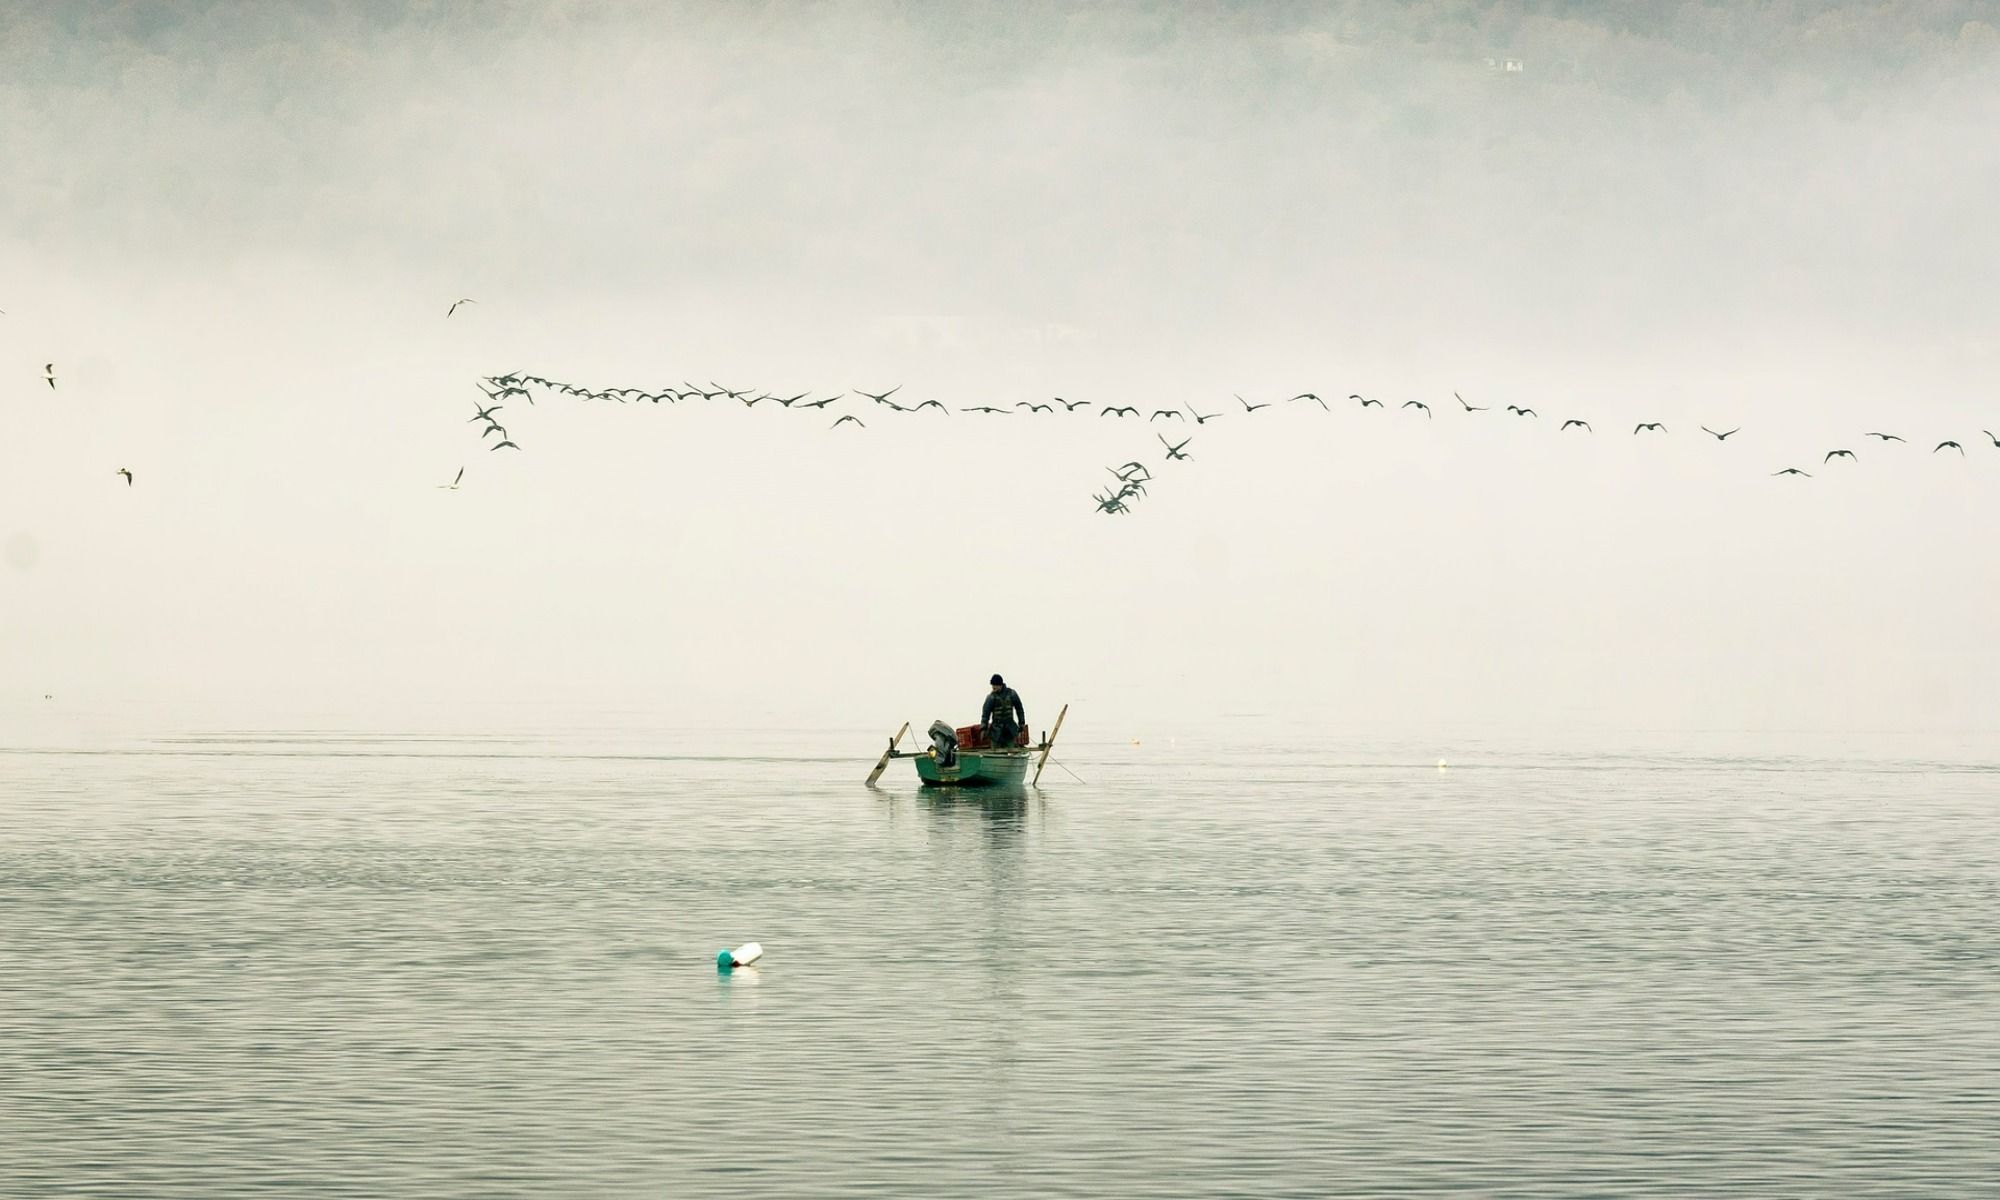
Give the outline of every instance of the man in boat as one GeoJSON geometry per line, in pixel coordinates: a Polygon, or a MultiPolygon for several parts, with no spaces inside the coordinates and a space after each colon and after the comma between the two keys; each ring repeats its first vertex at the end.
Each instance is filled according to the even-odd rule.
{"type": "Polygon", "coordinates": [[[1025,726],[1025,709],[1017,692],[1006,685],[1001,675],[995,673],[990,679],[990,691],[982,707],[981,724],[990,745],[996,747],[1012,747],[1025,726]]]}

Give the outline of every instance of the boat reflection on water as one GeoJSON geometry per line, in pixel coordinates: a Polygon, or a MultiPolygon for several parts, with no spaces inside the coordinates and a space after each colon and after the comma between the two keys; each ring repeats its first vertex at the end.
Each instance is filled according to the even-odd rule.
{"type": "MultiPolygon", "coordinates": [[[[977,974],[983,1012],[1020,1012],[1032,1007],[1027,981],[1034,976],[1037,958],[1031,947],[1036,904],[1030,893],[1039,838],[1032,839],[1050,810],[1046,802],[1023,787],[925,787],[909,797],[924,827],[925,850],[938,885],[950,893],[936,898],[936,929],[948,930],[958,968],[977,974]]],[[[965,1055],[983,1064],[984,1079],[978,1106],[967,1117],[1002,1126],[1033,1117],[1035,1103],[1025,1099],[1015,1072],[1023,1056],[1020,1021],[983,1019],[964,1023],[965,1055]]]]}
{"type": "Polygon", "coordinates": [[[1024,787],[990,786],[973,789],[927,787],[920,789],[914,798],[917,805],[937,819],[954,825],[977,820],[994,845],[1018,845],[1027,831],[1027,821],[1031,803],[1030,790],[1024,787]]]}

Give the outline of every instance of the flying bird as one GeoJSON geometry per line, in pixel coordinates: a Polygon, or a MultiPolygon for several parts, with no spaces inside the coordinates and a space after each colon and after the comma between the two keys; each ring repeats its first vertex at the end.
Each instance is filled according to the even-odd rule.
{"type": "Polygon", "coordinates": [[[852,414],[840,416],[829,428],[837,428],[841,425],[848,422],[852,422],[865,429],[865,423],[852,414]]]}
{"type": "Polygon", "coordinates": [[[1940,443],[1935,447],[1933,453],[1940,451],[1948,447],[1958,450],[1963,457],[1964,453],[1963,447],[1956,441],[1948,440],[1940,443]]]}
{"type": "Polygon", "coordinates": [[[1008,410],[985,405],[962,408],[961,412],[976,412],[1003,415],[1008,415],[1008,410]]]}
{"type": "Polygon", "coordinates": [[[1362,407],[1373,406],[1380,407],[1384,406],[1382,401],[1368,399],[1359,394],[1350,394],[1349,399],[1359,401],[1362,407]]]}
{"type": "Polygon", "coordinates": [[[1699,426],[1702,431],[1709,434],[1714,437],[1719,441],[1726,441],[1727,438],[1740,431],[1741,426],[1726,432],[1720,432],[1710,429],[1705,426],[1699,426]]]}
{"type": "Polygon", "coordinates": [[[1828,452],[1823,459],[1823,463],[1831,460],[1836,457],[1844,457],[1858,461],[1857,457],[1851,450],[1841,449],[1837,449],[1828,452]]]}
{"type": "Polygon", "coordinates": [[[447,314],[448,318],[454,314],[458,307],[470,303],[476,303],[476,300],[469,298],[461,298],[453,303],[448,309],[447,314]]]}
{"type": "Polygon", "coordinates": [[[1569,419],[1564,421],[1559,428],[1559,432],[1573,426],[1579,426],[1583,428],[1588,432],[1595,432],[1587,421],[1580,419],[1569,419]]]}
{"type": "Polygon", "coordinates": [[[1773,473],[1773,477],[1788,475],[1800,476],[1809,478],[1813,476],[1808,473],[1796,468],[1786,468],[1786,469],[1773,473]]]}
{"type": "Polygon", "coordinates": [[[1199,426],[1209,421],[1223,414],[1212,414],[1204,416],[1190,405],[1189,412],[1194,418],[1199,426]]]}
{"type": "Polygon", "coordinates": [[[1533,409],[1514,405],[1508,405],[1507,411],[1518,416],[1537,417],[1538,415],[1533,409]]]}
{"type": "Polygon", "coordinates": [[[1014,407],[1018,409],[1021,408],[1026,408],[1033,412],[1053,412],[1053,407],[1048,404],[1025,402],[1017,402],[1014,407]]]}
{"type": "Polygon", "coordinates": [[[1110,406],[1100,410],[1100,417],[1113,415],[1124,416],[1130,415],[1135,416],[1139,414],[1135,406],[1110,406]]]}
{"type": "Polygon", "coordinates": [[[458,490],[461,481],[465,470],[462,466],[452,482],[446,485],[436,485],[437,488],[445,490],[458,490]]]}
{"type": "Polygon", "coordinates": [[[857,390],[856,394],[866,397],[878,403],[888,403],[888,397],[899,391],[902,385],[898,385],[885,392],[878,394],[857,390]]]}
{"type": "MultiPolygon", "coordinates": [[[[1326,411],[1330,411],[1324,400],[1316,394],[1308,392],[1298,394],[1289,398],[1287,402],[1294,402],[1301,399],[1310,399],[1317,403],[1326,411]]],[[[1267,405],[1259,405],[1263,407],[1267,405]]]]}
{"type": "Polygon", "coordinates": [[[1163,436],[1155,434],[1166,448],[1169,460],[1185,460],[1191,457],[1184,449],[1191,442],[1191,438],[1184,440],[1178,444],[1169,443],[1163,436]]]}
{"type": "Polygon", "coordinates": [[[497,432],[505,439],[508,435],[504,427],[496,423],[488,425],[481,433],[482,440],[487,436],[497,432]]]}
{"type": "Polygon", "coordinates": [[[1150,470],[1142,463],[1135,460],[1126,463],[1117,468],[1105,468],[1123,482],[1130,482],[1136,475],[1147,479],[1151,478],[1150,470]]]}
{"type": "Polygon", "coordinates": [[[1458,393],[1454,392],[1454,396],[1467,412],[1475,412],[1488,411],[1491,406],[1473,406],[1466,402],[1458,393]]]}
{"type": "Polygon", "coordinates": [[[52,391],[56,385],[56,378],[53,367],[53,363],[49,363],[45,365],[45,380],[52,391]]]}
{"type": "Polygon", "coordinates": [[[1182,414],[1177,410],[1169,409],[1171,410],[1155,410],[1149,418],[1149,422],[1164,416],[1176,419],[1183,419],[1182,414]]]}
{"type": "Polygon", "coordinates": [[[1068,401],[1061,397],[1054,397],[1054,402],[1061,404],[1065,407],[1066,412],[1074,412],[1078,407],[1087,406],[1092,402],[1086,401],[1068,401]]]}
{"type": "Polygon", "coordinates": [[[1423,410],[1428,420],[1432,415],[1428,405],[1420,401],[1411,400],[1403,403],[1400,407],[1405,408],[1417,408],[1423,410]]]}
{"type": "Polygon", "coordinates": [[[1906,442],[1906,439],[1897,435],[1880,432],[1868,432],[1864,436],[1876,438],[1885,442],[1893,441],[1898,442],[1906,442]]]}
{"type": "Polygon", "coordinates": [[[483,408],[474,401],[476,414],[473,418],[469,418],[467,423],[482,420],[493,421],[491,414],[502,410],[502,406],[497,404],[483,408]]]}
{"type": "Polygon", "coordinates": [[[517,444],[503,438],[503,441],[494,445],[490,449],[496,451],[503,448],[514,448],[518,450],[521,448],[517,444]]]}
{"type": "Polygon", "coordinates": [[[1635,436],[1641,431],[1649,429],[1662,432],[1666,432],[1662,423],[1656,422],[1647,422],[1636,424],[1633,432],[1635,436]]]}
{"type": "MultiPolygon", "coordinates": [[[[1269,402],[1253,405],[1243,399],[1240,395],[1236,395],[1235,397],[1243,407],[1246,413],[1253,413],[1259,409],[1272,406],[1269,402]]],[[[1301,397],[1295,397],[1292,399],[1297,399],[1301,397]]]]}
{"type": "Polygon", "coordinates": [[[842,394],[820,400],[810,402],[800,405],[801,408],[814,409],[818,409],[823,408],[841,398],[842,394]]]}
{"type": "Polygon", "coordinates": [[[121,468],[114,473],[124,477],[128,487],[132,485],[133,479],[132,473],[129,469],[121,468]]]}
{"type": "Polygon", "coordinates": [[[929,399],[911,407],[908,411],[920,411],[926,408],[935,408],[939,411],[948,415],[949,411],[941,402],[935,399],[929,399]]]}
{"type": "Polygon", "coordinates": [[[1990,431],[1982,430],[1981,432],[1985,434],[1996,448],[2000,448],[2000,437],[1990,431]]]}

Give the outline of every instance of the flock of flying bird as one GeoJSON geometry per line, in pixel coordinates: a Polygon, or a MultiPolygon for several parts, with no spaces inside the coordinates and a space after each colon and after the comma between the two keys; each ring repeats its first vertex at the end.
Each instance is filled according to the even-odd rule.
{"type": "MultiPolygon", "coordinates": [[[[766,402],[787,410],[823,412],[848,392],[813,399],[810,391],[782,397],[762,390],[731,388],[712,382],[705,386],[688,382],[651,391],[633,387],[592,389],[539,376],[513,373],[483,377],[479,384],[485,403],[474,402],[474,414],[466,423],[480,423],[479,439],[491,452],[520,448],[497,417],[506,400],[517,397],[533,405],[532,387],[581,399],[635,403],[735,401],[750,409],[766,402]]],[[[1112,516],[1131,512],[1131,502],[1143,497],[1154,475],[1142,462],[1135,460],[1107,469],[1117,484],[1091,496],[1098,511],[1112,516]]],[[[982,404],[958,408],[956,412],[982,415],[1053,414],[1058,407],[1071,416],[1093,403],[1056,396],[1045,402],[1020,401],[1006,407],[982,404]]],[[[895,399],[903,390],[900,384],[880,393],[856,389],[852,394],[894,414],[913,414],[933,409],[947,415],[954,411],[935,398],[908,405],[895,399]]],[[[1229,413],[1202,413],[1190,403],[1186,408],[1154,408],[1144,419],[1146,423],[1169,420],[1200,427],[1229,413]]],[[[1245,417],[1275,406],[1309,402],[1331,412],[1328,402],[1316,392],[1300,392],[1284,399],[1254,403],[1235,395],[1245,417]]],[[[1192,435],[1177,442],[1155,433],[1165,451],[1164,461],[1186,461],[1192,435]]],[[[1138,419],[1141,410],[1135,405],[1108,405],[1096,408],[1099,418],[1138,419]]],[[[828,428],[868,427],[862,417],[849,413],[837,416],[828,428]]],[[[1559,423],[1558,433],[1575,429],[1594,434],[1590,421],[1572,416],[1559,423]]],[[[1663,421],[1635,423],[1631,435],[1669,433],[1663,421]]],[[[1852,448],[1827,449],[1818,465],[1840,458],[1858,460],[1852,448]]],[[[1363,408],[1387,408],[1383,401],[1352,392],[1346,398],[1363,408]]],[[[1427,420],[1435,416],[1427,402],[1405,399],[1398,408],[1420,411],[1427,420]]],[[[1491,406],[1475,406],[1454,391],[1453,396],[1464,415],[1491,411],[1491,406]]],[[[1885,444],[1907,442],[1894,432],[1870,431],[1862,435],[1885,444]]],[[[1534,408],[1509,404],[1505,411],[1517,418],[1540,419],[1534,408]]],[[[1930,453],[1952,450],[1965,455],[1963,444],[1953,438],[1938,442],[1930,453]]],[[[1723,443],[1741,429],[1717,430],[1703,425],[1700,431],[1723,443]]],[[[59,378],[53,361],[44,365],[43,380],[54,391],[59,378]]],[[[1812,477],[1812,473],[1793,465],[1774,472],[1773,476],[1812,477]]],[[[466,473],[462,466],[450,482],[437,487],[457,491],[466,473]]],[[[475,298],[454,300],[445,314],[448,319],[475,298]]],[[[130,488],[134,472],[121,466],[115,473],[130,488]]],[[[1981,430],[1995,449],[2000,449],[2000,434],[1981,430]]]]}
{"type": "MultiPolygon", "coordinates": [[[[632,387],[595,389],[534,375],[514,373],[483,377],[480,386],[487,403],[476,405],[472,422],[485,421],[480,437],[500,436],[490,449],[518,448],[494,416],[504,399],[517,396],[532,404],[531,387],[579,399],[628,403],[737,402],[750,409],[766,402],[791,411],[821,411],[849,395],[845,392],[814,399],[810,391],[784,397],[756,389],[687,382],[654,390],[632,387]]],[[[1075,414],[1094,405],[1089,401],[1053,397],[1047,402],[1020,401],[1006,407],[982,404],[952,409],[934,398],[912,404],[899,402],[900,384],[880,393],[857,389],[852,394],[890,413],[913,414],[929,410],[987,415],[1075,414]]],[[[1109,515],[1129,514],[1133,502],[1145,496],[1154,474],[1143,462],[1135,460],[1107,469],[1116,482],[1091,496],[1097,511],[1109,515]]],[[[1204,414],[1192,406],[1152,409],[1142,419],[1148,424],[1164,420],[1200,427],[1229,414],[1225,411],[1204,414]]],[[[1234,397],[1246,418],[1268,408],[1305,402],[1332,411],[1325,398],[1315,392],[1302,392],[1280,400],[1253,403],[1238,395],[1234,397]]],[[[1166,461],[1186,461],[1192,434],[1176,442],[1156,432],[1166,461]]],[[[1141,419],[1140,407],[1132,405],[1107,405],[1095,409],[1098,418],[1141,419]]],[[[1662,420],[1635,423],[1631,436],[1670,434],[1662,420]]],[[[1596,432],[1589,420],[1572,416],[1560,422],[1556,431],[1596,432]]],[[[1828,449],[1817,465],[1859,458],[1851,448],[1828,449]]],[[[1363,409],[1388,407],[1384,401],[1351,392],[1346,398],[1363,409]]],[[[1428,402],[1406,399],[1397,408],[1421,412],[1427,420],[1435,417],[1428,402]]],[[[1516,419],[1541,419],[1532,407],[1509,404],[1504,410],[1516,419]]],[[[1700,431],[1722,443],[1741,431],[1741,427],[1719,430],[1702,425],[1700,431]]],[[[1453,392],[1461,413],[1468,415],[1491,411],[1492,406],[1475,405],[1453,392]]],[[[832,430],[849,424],[866,429],[866,422],[854,414],[841,414],[829,425],[832,430]]],[[[1906,443],[1906,439],[1892,432],[1870,431],[1862,435],[1886,443],[1906,443]]],[[[1931,453],[1953,450],[1966,454],[1959,440],[1938,441],[1931,453]]],[[[1808,470],[1789,465],[1772,476],[1813,477],[1808,470]]],[[[1982,430],[1995,448],[2000,449],[2000,435],[1982,430]]],[[[455,489],[463,472],[449,486],[455,489]]]]}
{"type": "MultiPolygon", "coordinates": [[[[732,388],[712,382],[705,387],[689,382],[652,391],[635,387],[595,389],[539,376],[512,372],[480,378],[478,386],[485,402],[473,401],[475,412],[466,423],[484,422],[479,437],[498,435],[501,440],[490,445],[489,450],[520,449],[494,414],[502,410],[501,401],[516,396],[533,405],[531,387],[584,400],[609,400],[624,404],[732,400],[748,409],[767,402],[792,411],[821,411],[848,396],[845,392],[813,399],[811,391],[782,397],[761,390],[732,388]]],[[[1130,512],[1129,501],[1144,495],[1151,475],[1141,463],[1133,462],[1112,471],[1120,486],[1096,497],[1099,511],[1115,514],[1130,512]]],[[[1052,413],[1059,407],[1072,414],[1092,403],[1055,397],[1049,402],[1019,402],[1008,408],[982,404],[958,408],[956,412],[997,415],[1052,413]]],[[[948,416],[953,410],[935,398],[908,405],[896,400],[902,384],[879,393],[858,389],[852,394],[894,413],[911,414],[931,409],[948,416]]],[[[1201,415],[1191,407],[1186,417],[1177,409],[1156,410],[1148,420],[1189,418],[1202,425],[1222,414],[1201,415]]],[[[1191,437],[1176,443],[1160,436],[1168,460],[1188,460],[1191,437]]],[[[1122,418],[1137,417],[1139,410],[1132,406],[1110,406],[1100,410],[1098,415],[1122,418]]],[[[863,418],[850,413],[838,415],[827,428],[836,429],[849,424],[866,429],[863,418]]],[[[461,466],[451,483],[436,486],[456,491],[465,476],[461,466]]],[[[1246,412],[1269,406],[1245,404],[1246,412]]]]}

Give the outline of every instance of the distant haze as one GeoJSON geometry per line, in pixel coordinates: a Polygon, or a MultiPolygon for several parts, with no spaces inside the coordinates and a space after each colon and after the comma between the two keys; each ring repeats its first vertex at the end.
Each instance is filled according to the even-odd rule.
{"type": "Polygon", "coordinates": [[[1903,4],[963,5],[458,4],[8,6],[0,24],[10,55],[0,103],[0,729],[50,705],[141,710],[163,723],[318,718],[416,726],[637,714],[644,720],[869,726],[974,716],[989,673],[1005,671],[1042,727],[1066,698],[1085,729],[1119,734],[1165,716],[1285,712],[1340,724],[1872,729],[2000,728],[2000,454],[1979,431],[2000,425],[2000,3],[1903,4]],[[828,413],[511,398],[504,419],[522,452],[491,453],[468,421],[477,377],[513,369],[604,387],[714,381],[778,392],[851,393],[828,413]],[[1065,398],[1226,413],[1169,465],[1149,424],[1090,416],[896,416],[850,396],[894,385],[954,406],[1065,398]],[[1097,516],[1088,496],[1133,457],[1157,476],[1131,516],[1097,516]],[[1333,404],[1239,408],[1312,389],[1333,404]]]}

